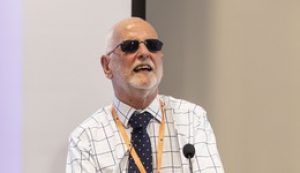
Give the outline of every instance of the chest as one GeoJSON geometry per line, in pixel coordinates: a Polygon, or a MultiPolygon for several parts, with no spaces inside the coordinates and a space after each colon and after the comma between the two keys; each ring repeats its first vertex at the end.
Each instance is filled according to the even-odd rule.
{"type": "MultiPolygon", "coordinates": [[[[95,154],[94,158],[99,165],[98,169],[109,172],[126,172],[128,164],[128,160],[129,154],[128,150],[123,138],[113,120],[105,124],[104,127],[103,132],[95,138],[95,143],[93,147],[95,154]]],[[[182,165],[186,163],[184,158],[183,160],[181,151],[182,147],[181,142],[182,135],[178,132],[178,128],[172,117],[171,112],[167,112],[166,117],[166,124],[164,134],[164,143],[162,153],[161,172],[183,172],[183,168],[182,165]]],[[[154,119],[150,121],[150,122],[147,128],[151,143],[153,164],[153,170],[156,170],[157,166],[157,150],[158,146],[160,123],[154,119]]],[[[127,128],[129,129],[125,129],[130,140],[131,134],[132,128],[127,128]]]]}

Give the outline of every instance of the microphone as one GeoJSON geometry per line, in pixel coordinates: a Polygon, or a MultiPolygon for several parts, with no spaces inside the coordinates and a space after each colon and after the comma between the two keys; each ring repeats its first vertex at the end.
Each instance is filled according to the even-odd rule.
{"type": "Polygon", "coordinates": [[[195,147],[191,144],[187,143],[189,144],[184,145],[183,149],[183,153],[186,158],[189,159],[189,163],[190,173],[194,172],[193,171],[191,160],[191,158],[193,158],[195,154],[195,147]]]}

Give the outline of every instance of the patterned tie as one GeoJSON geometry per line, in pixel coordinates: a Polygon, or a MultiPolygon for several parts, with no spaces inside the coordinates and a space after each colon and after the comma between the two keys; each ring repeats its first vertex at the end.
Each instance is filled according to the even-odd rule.
{"type": "MultiPolygon", "coordinates": [[[[132,116],[129,121],[129,124],[132,126],[133,130],[131,134],[131,141],[147,173],[152,173],[152,154],[150,138],[146,130],[146,128],[148,124],[153,117],[149,112],[140,113],[136,112],[132,115],[132,116]]],[[[139,173],[139,171],[131,155],[130,154],[129,159],[128,173],[139,173]]]]}

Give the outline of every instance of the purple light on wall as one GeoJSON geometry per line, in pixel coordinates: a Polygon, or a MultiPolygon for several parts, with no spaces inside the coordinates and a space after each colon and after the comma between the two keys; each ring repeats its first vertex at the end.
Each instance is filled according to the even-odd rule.
{"type": "Polygon", "coordinates": [[[22,102],[21,98],[22,84],[22,54],[21,15],[22,11],[21,0],[1,0],[0,3],[0,173],[21,173],[21,126],[22,102]]]}

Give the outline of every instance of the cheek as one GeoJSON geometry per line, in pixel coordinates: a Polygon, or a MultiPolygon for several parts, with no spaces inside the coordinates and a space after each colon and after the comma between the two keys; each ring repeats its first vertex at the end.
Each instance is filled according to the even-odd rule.
{"type": "Polygon", "coordinates": [[[163,67],[163,58],[162,57],[158,57],[155,59],[155,63],[158,69],[161,71],[164,69],[162,69],[163,67]]]}
{"type": "Polygon", "coordinates": [[[126,76],[128,76],[131,72],[131,65],[129,61],[123,58],[127,58],[125,57],[120,57],[120,58],[113,61],[112,64],[111,69],[115,77],[116,76],[124,76],[121,78],[126,78],[126,76]],[[121,59],[122,58],[124,59],[121,59]]]}
{"type": "Polygon", "coordinates": [[[157,63],[159,64],[157,64],[158,70],[158,77],[161,79],[159,79],[160,81],[163,76],[164,71],[163,68],[163,60],[164,59],[160,58],[157,63]]]}

